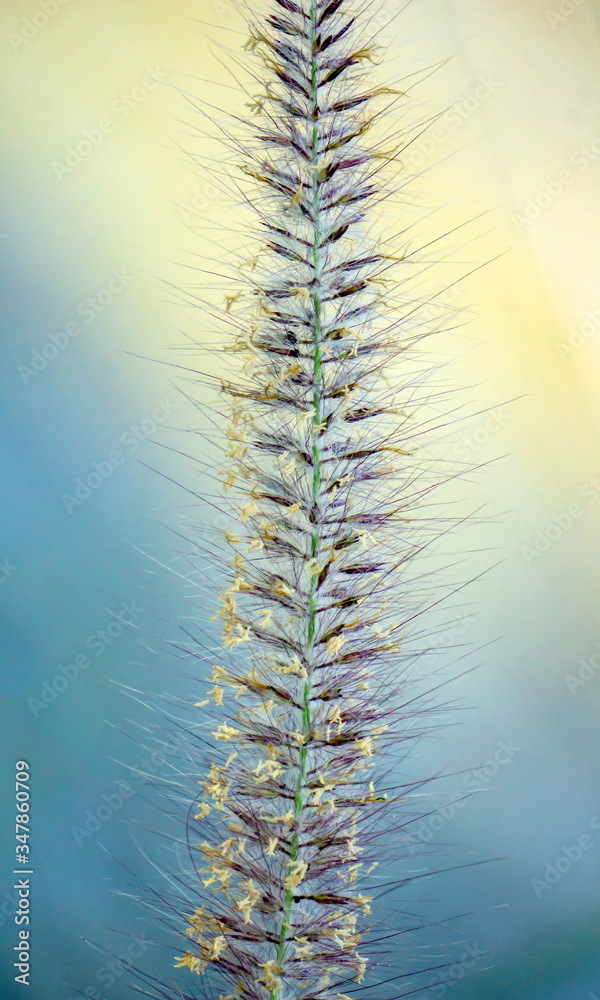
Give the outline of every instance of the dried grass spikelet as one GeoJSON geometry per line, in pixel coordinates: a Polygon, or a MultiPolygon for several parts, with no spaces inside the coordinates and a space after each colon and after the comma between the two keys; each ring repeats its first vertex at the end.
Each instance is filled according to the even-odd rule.
{"type": "Polygon", "coordinates": [[[403,651],[403,634],[418,605],[411,562],[423,545],[423,525],[415,521],[421,499],[431,487],[411,453],[417,432],[405,413],[421,392],[409,363],[404,382],[392,391],[382,373],[388,363],[414,350],[422,331],[390,316],[385,298],[392,262],[370,235],[368,212],[386,193],[378,180],[386,161],[379,144],[369,147],[369,134],[384,102],[394,100],[392,88],[369,86],[367,67],[375,58],[368,27],[368,7],[349,0],[270,0],[263,18],[251,24],[247,48],[261,60],[264,91],[255,106],[244,171],[253,184],[261,249],[246,272],[251,305],[243,313],[236,294],[228,296],[223,310],[236,332],[231,347],[243,357],[238,375],[222,385],[232,405],[224,486],[240,498],[237,531],[225,533],[232,552],[233,579],[220,596],[224,651],[212,671],[208,702],[215,704],[215,762],[203,778],[194,820],[205,822],[210,838],[191,849],[198,867],[198,907],[187,913],[189,944],[175,962],[193,973],[219,972],[228,1000],[338,1000],[366,975],[372,895],[364,885],[381,856],[377,837],[404,824],[388,817],[410,789],[378,791],[386,766],[385,750],[403,748],[425,731],[408,680],[413,653],[403,651]]]}

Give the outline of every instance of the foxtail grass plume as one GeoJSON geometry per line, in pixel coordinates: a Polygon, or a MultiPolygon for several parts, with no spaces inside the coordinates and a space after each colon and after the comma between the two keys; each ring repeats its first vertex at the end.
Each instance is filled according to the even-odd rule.
{"type": "MultiPolygon", "coordinates": [[[[411,825],[418,817],[412,795],[426,780],[395,782],[392,768],[432,726],[433,702],[414,693],[414,650],[405,638],[424,601],[415,559],[440,528],[419,514],[435,478],[414,453],[420,432],[412,413],[424,394],[417,356],[425,332],[413,302],[394,312],[386,297],[402,281],[403,251],[386,249],[374,230],[390,187],[384,173],[399,164],[375,137],[379,121],[404,96],[397,87],[370,84],[371,65],[379,58],[370,21],[371,5],[353,0],[269,0],[250,16],[248,50],[257,58],[263,87],[249,117],[243,167],[255,216],[257,251],[245,273],[245,310],[234,287],[222,311],[234,332],[226,349],[239,353],[238,374],[221,385],[231,407],[224,489],[237,504],[237,529],[226,532],[231,568],[230,583],[221,594],[222,652],[212,667],[210,692],[197,708],[214,713],[212,767],[199,777],[200,792],[187,831],[195,875],[188,883],[185,942],[174,960],[181,977],[206,976],[222,1000],[344,1000],[360,984],[369,985],[369,954],[382,954],[377,934],[377,866],[405,851],[411,825]]],[[[182,977],[181,996],[204,987],[182,977]]]]}

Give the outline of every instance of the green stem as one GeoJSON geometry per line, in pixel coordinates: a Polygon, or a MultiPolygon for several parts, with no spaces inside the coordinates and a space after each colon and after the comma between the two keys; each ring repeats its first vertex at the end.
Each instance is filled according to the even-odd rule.
{"type": "MultiPolygon", "coordinates": [[[[314,313],[313,348],[313,406],[314,410],[312,451],[313,459],[312,508],[316,512],[319,503],[321,480],[321,455],[319,443],[319,426],[322,421],[322,306],[320,285],[321,265],[319,250],[321,235],[319,172],[318,168],[317,77],[316,39],[317,33],[317,1],[312,0],[310,16],[311,62],[311,116],[314,122],[312,132],[311,183],[313,203],[314,229],[312,253],[314,269],[314,290],[312,298],[314,313]]],[[[305,804],[304,799],[308,751],[305,743],[299,750],[299,770],[295,793],[294,820],[295,831],[291,839],[291,862],[297,860],[299,837],[298,832],[305,804]]],[[[306,661],[310,668],[312,658],[316,625],[316,592],[319,574],[313,572],[309,591],[306,648],[306,661]]],[[[281,965],[285,957],[293,901],[294,889],[287,889],[284,900],[284,915],[278,945],[277,964],[281,965]]],[[[311,732],[310,696],[312,687],[312,679],[310,669],[303,691],[302,734],[307,741],[311,732]]],[[[319,551],[320,533],[318,523],[311,536],[311,558],[316,559],[319,551]]],[[[271,992],[271,1000],[278,1000],[279,988],[271,992]]]]}

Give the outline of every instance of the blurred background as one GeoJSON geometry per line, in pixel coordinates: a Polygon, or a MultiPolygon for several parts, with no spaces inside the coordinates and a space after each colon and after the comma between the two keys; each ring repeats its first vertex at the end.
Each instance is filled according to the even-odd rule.
{"type": "MultiPolygon", "coordinates": [[[[135,829],[155,822],[146,785],[127,784],[128,767],[157,770],[131,736],[148,722],[144,705],[126,699],[114,683],[189,697],[197,692],[153,651],[183,612],[205,618],[200,596],[189,613],[190,592],[176,542],[162,522],[200,521],[209,540],[223,526],[215,509],[182,492],[177,481],[202,494],[215,488],[208,476],[174,452],[200,417],[176,387],[178,366],[194,363],[185,337],[210,338],[210,321],[180,299],[196,254],[217,258],[237,222],[237,206],[220,184],[217,147],[202,136],[204,118],[187,99],[245,114],[234,70],[248,34],[229,0],[5,0],[0,15],[4,99],[1,228],[2,329],[0,456],[4,513],[0,525],[1,674],[0,995],[11,1000],[27,989],[14,983],[13,794],[15,760],[30,763],[32,790],[32,969],[29,1000],[124,1000],[129,994],[125,968],[87,942],[125,953],[110,929],[139,933],[143,962],[156,969],[171,965],[171,954],[152,955],[139,912],[127,898],[119,862],[136,866],[135,829]]],[[[391,0],[373,10],[389,48],[383,70],[391,77],[422,76],[411,115],[436,120],[402,155],[403,176],[416,175],[414,202],[389,206],[383,225],[401,231],[409,211],[417,246],[466,222],[431,253],[431,279],[439,288],[463,276],[442,301],[461,316],[461,329],[436,345],[468,414],[442,433],[446,457],[479,468],[460,485],[461,501],[480,518],[452,536],[453,551],[477,552],[476,566],[495,564],[464,596],[469,610],[446,628],[423,670],[466,655],[460,667],[478,666],[452,689],[469,711],[421,751],[414,773],[451,772],[421,836],[445,845],[441,867],[491,862],[421,883],[409,901],[427,900],[432,915],[470,914],[443,931],[449,970],[429,974],[422,996],[470,1000],[599,1000],[600,714],[600,248],[600,3],[596,0],[391,0]]],[[[202,461],[214,455],[198,437],[191,446],[202,461]]]]}

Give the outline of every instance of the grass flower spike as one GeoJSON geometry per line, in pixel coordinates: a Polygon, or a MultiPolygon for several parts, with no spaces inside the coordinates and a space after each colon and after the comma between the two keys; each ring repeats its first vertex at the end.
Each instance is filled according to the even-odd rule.
{"type": "Polygon", "coordinates": [[[237,530],[226,532],[232,566],[230,583],[219,597],[224,647],[211,672],[212,688],[200,706],[214,708],[212,765],[203,776],[189,831],[197,902],[187,913],[186,944],[175,959],[181,975],[200,974],[219,984],[221,1000],[345,1000],[357,984],[367,985],[369,954],[383,955],[373,898],[390,852],[402,859],[417,812],[410,793],[425,783],[393,781],[392,770],[431,725],[423,721],[435,706],[414,696],[414,649],[404,638],[424,602],[413,560],[424,547],[429,519],[417,516],[434,482],[413,451],[419,433],[412,414],[423,393],[416,353],[424,333],[412,302],[394,314],[387,299],[394,269],[403,268],[403,250],[387,251],[371,231],[387,191],[383,173],[394,153],[384,152],[377,124],[386,107],[402,99],[398,90],[369,83],[370,67],[376,60],[367,4],[349,0],[272,0],[251,26],[247,47],[260,61],[264,93],[256,99],[243,170],[254,191],[258,251],[246,271],[246,312],[233,294],[222,311],[235,333],[229,348],[240,354],[239,374],[221,387],[230,401],[225,489],[239,500],[237,530]]]}

